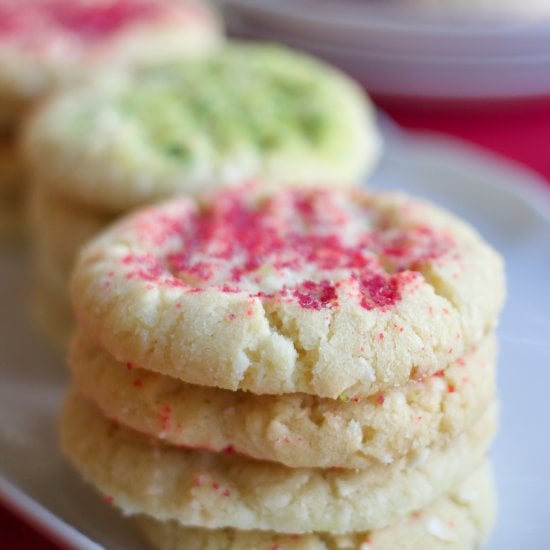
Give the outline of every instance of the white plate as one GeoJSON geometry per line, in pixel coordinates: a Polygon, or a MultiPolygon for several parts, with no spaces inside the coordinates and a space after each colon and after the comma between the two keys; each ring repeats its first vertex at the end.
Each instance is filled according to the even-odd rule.
{"type": "Polygon", "coordinates": [[[482,10],[483,2],[470,2],[468,10],[463,3],[456,3],[456,10],[446,2],[424,4],[404,1],[305,0],[221,0],[229,30],[239,36],[280,41],[322,57],[352,74],[370,93],[449,98],[516,97],[546,95],[550,87],[550,5],[547,0],[538,3],[538,8],[527,0],[520,2],[508,1],[505,7],[495,1],[486,3],[487,10],[482,10]]]}
{"type": "MultiPolygon", "coordinates": [[[[550,293],[547,285],[550,279],[550,189],[529,171],[487,157],[455,143],[426,136],[406,138],[390,130],[387,153],[372,182],[376,187],[399,188],[434,199],[471,221],[506,257],[509,281],[509,297],[499,330],[501,338],[500,389],[502,404],[502,428],[493,450],[500,498],[499,522],[488,546],[489,550],[550,549],[550,466],[550,440],[546,423],[550,418],[550,293]]],[[[13,252],[0,258],[0,499],[58,542],[81,549],[97,549],[99,545],[113,550],[126,549],[139,550],[146,547],[131,523],[123,519],[72,472],[57,450],[55,430],[56,412],[66,379],[61,358],[52,353],[29,328],[23,307],[27,286],[26,260],[13,252]]]]}

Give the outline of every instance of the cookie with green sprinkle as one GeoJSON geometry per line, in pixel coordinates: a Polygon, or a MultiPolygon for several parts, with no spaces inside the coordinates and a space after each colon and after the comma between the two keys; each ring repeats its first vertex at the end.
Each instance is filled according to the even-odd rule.
{"type": "Polygon", "coordinates": [[[134,206],[170,196],[194,194],[207,188],[230,186],[259,177],[268,185],[353,185],[372,169],[380,151],[380,141],[374,122],[372,109],[360,88],[344,75],[311,57],[276,46],[234,44],[205,57],[150,64],[125,75],[113,75],[87,88],[67,92],[46,105],[31,123],[26,138],[26,153],[36,178],[44,185],[73,200],[107,212],[120,212],[134,206]]]}

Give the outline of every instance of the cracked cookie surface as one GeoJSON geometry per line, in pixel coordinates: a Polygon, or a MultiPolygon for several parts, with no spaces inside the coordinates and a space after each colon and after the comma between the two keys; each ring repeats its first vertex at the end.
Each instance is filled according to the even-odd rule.
{"type": "Polygon", "coordinates": [[[72,391],[65,405],[61,422],[61,442],[65,453],[84,477],[106,495],[126,514],[146,514],[161,520],[177,519],[181,524],[211,528],[228,527],[293,533],[322,532],[345,533],[382,527],[427,504],[446,491],[480,464],[494,435],[496,427],[496,403],[490,403],[487,411],[472,428],[441,448],[435,448],[426,454],[363,470],[302,468],[294,469],[273,463],[220,453],[193,451],[167,445],[105,419],[91,402],[72,391]]]}
{"type": "Polygon", "coordinates": [[[384,528],[376,530],[345,535],[318,534],[286,535],[263,531],[241,531],[229,529],[211,530],[185,527],[175,521],[162,522],[143,516],[137,520],[153,547],[165,550],[343,550],[459,550],[479,548],[485,541],[495,521],[496,509],[496,497],[490,464],[486,460],[483,465],[447,493],[428,506],[409,515],[384,528]]]}
{"type": "Polygon", "coordinates": [[[105,416],[123,425],[175,445],[219,452],[233,453],[282,463],[290,467],[313,467],[368,468],[382,464],[389,464],[405,456],[426,453],[430,448],[445,445],[472,426],[480,417],[495,396],[495,371],[496,349],[494,336],[487,338],[479,347],[441,371],[422,380],[414,380],[401,387],[364,399],[353,397],[343,400],[320,398],[306,394],[256,395],[249,392],[224,390],[188,384],[180,380],[126,364],[119,363],[80,334],[73,342],[69,360],[75,383],[81,393],[94,402],[105,416]]]}
{"type": "Polygon", "coordinates": [[[397,194],[370,194],[360,190],[300,189],[264,194],[252,187],[214,194],[200,204],[183,198],[146,209],[118,223],[83,250],[72,279],[73,302],[79,322],[89,337],[116,359],[196,384],[274,394],[301,392],[326,397],[373,395],[442,370],[480,342],[494,327],[505,294],[501,259],[468,225],[428,203],[397,194]]]}

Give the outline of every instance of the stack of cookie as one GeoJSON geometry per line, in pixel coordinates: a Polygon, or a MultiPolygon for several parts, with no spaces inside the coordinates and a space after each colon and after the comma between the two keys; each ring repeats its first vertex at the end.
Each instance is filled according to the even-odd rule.
{"type": "Polygon", "coordinates": [[[34,182],[31,223],[34,256],[36,317],[44,327],[57,327],[56,339],[63,342],[72,325],[67,288],[69,273],[80,245],[109,221],[133,207],[176,195],[195,195],[204,188],[231,186],[260,175],[265,185],[327,183],[357,180],[373,168],[381,146],[370,106],[361,90],[349,79],[329,67],[306,56],[277,47],[234,44],[201,59],[158,62],[98,82],[83,89],[73,89],[53,99],[32,119],[26,133],[25,150],[34,182]]]}
{"type": "Polygon", "coordinates": [[[0,234],[7,236],[15,233],[20,229],[22,196],[24,189],[24,164],[19,153],[18,136],[24,119],[38,100],[65,85],[94,78],[98,71],[108,68],[118,70],[127,65],[163,56],[188,54],[211,49],[220,42],[221,32],[219,21],[212,10],[192,0],[0,0],[0,234]]]}
{"type": "Polygon", "coordinates": [[[9,239],[16,235],[19,231],[19,225],[21,216],[20,205],[20,187],[19,183],[23,177],[22,165],[19,159],[19,153],[15,143],[15,129],[16,125],[2,112],[2,100],[0,96],[0,240],[9,239]]]}
{"type": "Polygon", "coordinates": [[[494,517],[494,498],[485,456],[496,429],[494,329],[505,291],[500,257],[467,225],[433,205],[398,194],[369,194],[359,189],[311,188],[266,191],[252,186],[205,196],[200,204],[181,198],[131,214],[95,239],[81,253],[71,284],[78,325],[69,360],[75,379],[62,416],[62,447],[79,471],[125,514],[138,515],[145,532],[155,547],[168,549],[337,548],[374,549],[477,548],[486,536],[494,517]]]}

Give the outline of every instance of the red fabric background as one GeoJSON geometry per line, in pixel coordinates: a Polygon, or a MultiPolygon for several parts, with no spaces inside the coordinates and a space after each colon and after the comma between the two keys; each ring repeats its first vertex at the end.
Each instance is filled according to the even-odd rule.
{"type": "Polygon", "coordinates": [[[383,97],[375,97],[375,102],[397,122],[406,128],[413,129],[424,129],[447,133],[472,142],[518,161],[536,170],[545,177],[550,185],[550,96],[524,100],[447,101],[439,100],[417,100],[383,97]]]}
{"type": "Polygon", "coordinates": [[[8,550],[61,550],[61,548],[41,535],[28,525],[0,504],[0,548],[8,550]]]}

